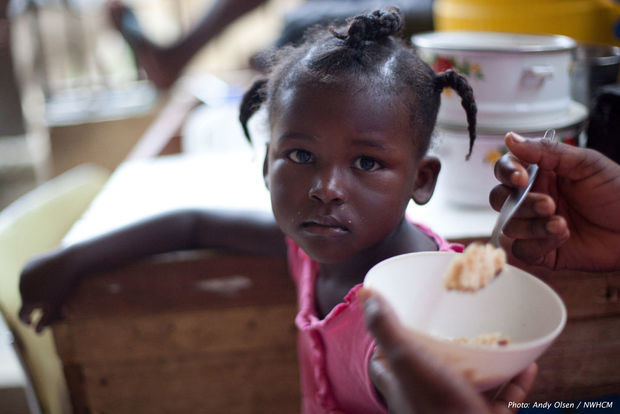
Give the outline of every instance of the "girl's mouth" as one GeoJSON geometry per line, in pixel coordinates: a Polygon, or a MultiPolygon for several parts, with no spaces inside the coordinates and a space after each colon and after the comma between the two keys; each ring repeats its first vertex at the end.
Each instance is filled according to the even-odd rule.
{"type": "Polygon", "coordinates": [[[307,221],[302,223],[302,228],[307,232],[315,235],[328,236],[336,236],[343,235],[349,233],[349,229],[345,226],[344,226],[337,220],[330,217],[326,217],[320,219],[307,221]]]}

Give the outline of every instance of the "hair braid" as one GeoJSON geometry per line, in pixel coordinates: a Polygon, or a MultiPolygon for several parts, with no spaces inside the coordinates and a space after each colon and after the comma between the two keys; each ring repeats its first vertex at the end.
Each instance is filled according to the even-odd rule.
{"type": "Polygon", "coordinates": [[[469,137],[469,149],[466,157],[467,161],[470,158],[476,136],[476,119],[477,107],[475,102],[472,88],[464,77],[453,70],[447,70],[447,71],[437,74],[435,78],[435,86],[440,91],[445,87],[449,87],[455,90],[461,98],[461,106],[465,109],[467,117],[469,137]]]}
{"type": "Polygon", "coordinates": [[[345,41],[346,46],[356,49],[361,47],[365,41],[376,41],[384,39],[399,32],[403,27],[403,22],[400,10],[396,7],[392,7],[386,10],[376,10],[371,13],[357,16],[350,20],[349,28],[346,34],[339,33],[334,29],[330,27],[330,32],[336,37],[345,41]]]}
{"type": "Polygon", "coordinates": [[[262,103],[266,100],[266,94],[265,87],[268,81],[268,78],[262,78],[255,81],[253,84],[244,94],[241,101],[239,111],[239,118],[245,137],[251,143],[251,139],[247,125],[250,118],[260,107],[262,103]]]}

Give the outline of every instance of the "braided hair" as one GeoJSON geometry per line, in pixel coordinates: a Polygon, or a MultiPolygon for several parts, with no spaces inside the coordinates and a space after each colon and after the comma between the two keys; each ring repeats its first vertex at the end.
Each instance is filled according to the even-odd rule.
{"type": "Polygon", "coordinates": [[[428,149],[436,121],[443,87],[449,87],[458,92],[467,115],[469,138],[469,150],[466,158],[470,156],[475,138],[476,118],[477,111],[472,89],[464,77],[451,70],[436,75],[430,66],[420,59],[410,44],[397,36],[403,27],[403,18],[400,11],[394,7],[384,10],[378,10],[349,19],[346,25],[339,27],[310,29],[306,34],[304,42],[297,46],[288,46],[278,50],[270,60],[272,66],[269,76],[257,80],[244,95],[240,107],[239,119],[247,139],[250,140],[247,123],[250,118],[262,105],[266,103],[269,119],[278,109],[278,96],[282,91],[303,85],[341,85],[349,79],[363,79],[368,88],[374,88],[378,94],[390,93],[401,98],[408,108],[411,115],[410,121],[416,137],[419,155],[424,155],[428,149]]]}
{"type": "Polygon", "coordinates": [[[467,157],[468,160],[472,151],[475,138],[477,106],[476,107],[472,89],[465,78],[451,69],[438,74],[435,78],[435,87],[441,92],[446,87],[450,87],[456,91],[461,97],[461,103],[466,112],[467,118],[469,138],[469,147],[467,157]]]}

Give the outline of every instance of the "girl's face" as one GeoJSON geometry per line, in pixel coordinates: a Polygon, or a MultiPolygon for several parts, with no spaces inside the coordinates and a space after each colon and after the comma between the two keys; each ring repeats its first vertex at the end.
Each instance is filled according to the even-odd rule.
{"type": "Polygon", "coordinates": [[[359,81],[356,89],[335,89],[322,86],[306,86],[282,91],[271,119],[271,140],[267,157],[265,181],[270,190],[273,212],[282,231],[300,245],[309,256],[320,263],[334,263],[349,259],[382,241],[403,219],[405,209],[415,190],[418,160],[408,111],[399,99],[370,91],[359,81]]]}

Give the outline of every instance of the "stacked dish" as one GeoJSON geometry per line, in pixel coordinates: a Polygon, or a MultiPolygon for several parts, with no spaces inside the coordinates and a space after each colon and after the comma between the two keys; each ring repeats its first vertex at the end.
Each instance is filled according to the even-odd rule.
{"type": "Polygon", "coordinates": [[[442,103],[439,111],[437,132],[439,143],[436,151],[444,163],[446,198],[455,203],[476,206],[488,206],[488,193],[496,183],[493,175],[493,164],[506,151],[503,141],[506,132],[514,131],[530,137],[542,137],[546,129],[555,128],[559,140],[576,144],[588,114],[587,107],[571,99],[570,70],[577,44],[573,39],[563,36],[550,36],[489,32],[433,32],[412,36],[412,42],[420,56],[438,72],[453,69],[465,76],[473,89],[478,108],[478,139],[469,163],[465,163],[464,157],[468,143],[466,117],[458,96],[453,90],[445,89],[442,95],[442,103]]]}

